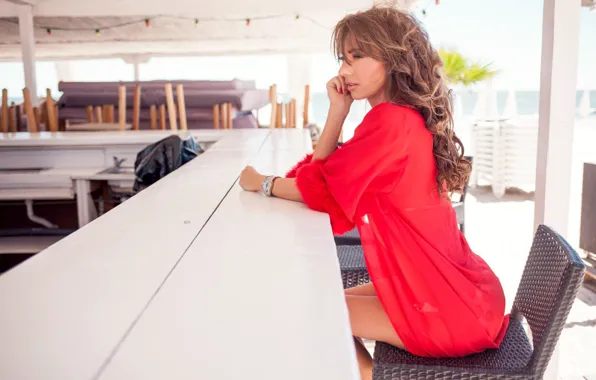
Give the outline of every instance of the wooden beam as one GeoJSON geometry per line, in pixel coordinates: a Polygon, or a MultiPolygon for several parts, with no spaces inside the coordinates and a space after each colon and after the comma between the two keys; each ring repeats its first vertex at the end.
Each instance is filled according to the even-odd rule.
{"type": "Polygon", "coordinates": [[[134,93],[133,108],[133,114],[132,129],[135,130],[139,130],[140,126],[140,117],[141,95],[141,86],[136,86],[135,89],[134,93]]]}
{"type": "Polygon", "coordinates": [[[109,123],[109,105],[105,104],[107,105],[102,105],[102,121],[105,123],[109,123]]]}
{"type": "Polygon", "coordinates": [[[290,128],[291,126],[291,116],[290,107],[290,103],[286,103],[284,109],[285,107],[285,122],[284,127],[286,128],[290,128]]]}
{"type": "Polygon", "coordinates": [[[33,109],[34,111],[35,119],[38,130],[38,132],[41,128],[41,117],[40,110],[38,107],[34,107],[33,109]]]}
{"type": "Polygon", "coordinates": [[[303,126],[306,126],[309,122],[309,112],[310,92],[310,86],[306,84],[305,88],[304,99],[303,120],[303,126]]]}
{"type": "Polygon", "coordinates": [[[21,105],[16,105],[15,108],[16,128],[15,132],[23,130],[22,129],[22,109],[21,105]]]}
{"type": "Polygon", "coordinates": [[[89,123],[93,123],[94,121],[93,110],[93,106],[90,105],[86,107],[87,117],[89,123]]]}
{"type": "Polygon", "coordinates": [[[58,132],[60,128],[58,127],[60,126],[59,119],[59,109],[57,104],[53,107],[55,107],[54,113],[55,117],[55,121],[57,129],[58,132]]]}
{"type": "Polygon", "coordinates": [[[227,119],[227,125],[228,129],[232,129],[232,103],[227,103],[227,112],[225,116],[227,119]]]}
{"type": "Polygon", "coordinates": [[[1,110],[0,129],[1,129],[3,133],[8,133],[9,129],[9,117],[8,98],[8,94],[7,89],[3,89],[2,92],[2,99],[1,110]]]}
{"type": "Polygon", "coordinates": [[[185,98],[184,94],[183,85],[179,83],[176,87],[177,91],[178,109],[180,122],[180,126],[182,130],[187,130],[187,120],[186,113],[185,98]]]}
{"type": "Polygon", "coordinates": [[[108,105],[108,109],[107,114],[108,118],[107,122],[110,123],[114,123],[115,110],[115,106],[111,104],[112,105],[108,105]]]}
{"type": "Polygon", "coordinates": [[[220,108],[219,104],[214,104],[213,107],[213,115],[214,129],[219,129],[220,127],[220,108]]]}
{"type": "Polygon", "coordinates": [[[49,127],[47,111],[47,101],[43,100],[40,105],[39,110],[38,108],[39,113],[38,124],[41,130],[41,125],[43,124],[46,131],[49,131],[49,127]]]}
{"type": "Polygon", "coordinates": [[[165,92],[167,108],[169,117],[170,125],[170,129],[175,131],[178,130],[177,123],[176,106],[175,108],[173,93],[173,89],[171,83],[165,83],[165,92]]]}
{"type": "Polygon", "coordinates": [[[8,122],[9,132],[13,132],[12,133],[16,132],[16,125],[15,114],[16,108],[14,105],[9,108],[9,116],[8,114],[9,119],[8,122]]]}
{"type": "Polygon", "coordinates": [[[52,132],[58,132],[58,126],[56,116],[56,106],[51,94],[51,90],[48,88],[46,91],[46,106],[47,122],[46,127],[52,132]]]}
{"type": "Polygon", "coordinates": [[[96,123],[103,123],[103,119],[102,108],[101,106],[97,106],[95,109],[95,115],[96,123]]]}
{"type": "Polygon", "coordinates": [[[296,99],[292,99],[290,103],[290,128],[295,128],[297,127],[297,123],[296,104],[296,99]]]}
{"type": "Polygon", "coordinates": [[[165,130],[166,128],[166,109],[164,104],[161,104],[159,107],[160,124],[160,128],[161,130],[165,130]]]}
{"type": "Polygon", "coordinates": [[[228,120],[226,116],[227,114],[228,103],[223,103],[221,106],[222,127],[224,129],[228,129],[228,120]]]}
{"type": "Polygon", "coordinates": [[[157,112],[156,107],[155,105],[151,105],[150,108],[150,124],[151,130],[156,130],[157,128],[157,112]]]}
{"type": "Polygon", "coordinates": [[[28,88],[24,88],[23,93],[25,113],[27,118],[27,125],[29,133],[38,133],[39,129],[37,123],[36,118],[31,101],[30,93],[28,88]]]}
{"type": "Polygon", "coordinates": [[[120,85],[118,95],[119,93],[119,127],[121,131],[124,131],[126,127],[126,88],[124,85],[120,85]]]}
{"type": "Polygon", "coordinates": [[[274,85],[270,86],[270,94],[271,114],[271,118],[269,128],[274,128],[278,127],[276,125],[278,120],[277,115],[278,111],[277,100],[277,87],[274,83],[274,85]]]}
{"type": "Polygon", "coordinates": [[[275,125],[274,123],[275,128],[281,128],[283,124],[283,104],[279,103],[276,106],[276,110],[275,115],[276,113],[276,118],[275,125]]]}

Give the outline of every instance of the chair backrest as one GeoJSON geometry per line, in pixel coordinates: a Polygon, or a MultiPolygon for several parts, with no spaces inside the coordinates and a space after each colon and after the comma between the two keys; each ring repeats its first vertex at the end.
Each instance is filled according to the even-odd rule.
{"type": "MultiPolygon", "coordinates": [[[[459,201],[462,202],[464,202],[468,191],[468,188],[470,176],[469,176],[467,180],[463,189],[463,192],[461,196],[459,201]]],[[[473,166],[473,157],[471,156],[464,156],[464,158],[470,162],[473,166]]]]}
{"type": "Polygon", "coordinates": [[[583,279],[585,269],[585,265],[579,256],[560,235],[547,226],[540,225],[537,230],[516,296],[513,306],[512,317],[516,318],[525,317],[531,329],[534,349],[531,361],[528,365],[528,369],[539,378],[543,375],[553,352],[583,279]]]}

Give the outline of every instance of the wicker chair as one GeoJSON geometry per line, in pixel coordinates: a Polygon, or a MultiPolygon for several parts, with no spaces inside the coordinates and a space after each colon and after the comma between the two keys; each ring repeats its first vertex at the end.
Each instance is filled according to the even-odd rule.
{"type": "Polygon", "coordinates": [[[345,289],[364,284],[370,282],[370,278],[367,271],[363,253],[361,246],[337,246],[337,253],[341,271],[343,285],[345,289]]]}
{"type": "Polygon", "coordinates": [[[341,245],[361,245],[361,239],[357,228],[353,228],[355,229],[349,231],[346,233],[342,235],[338,235],[334,236],[335,241],[336,245],[340,246],[341,245]]]}
{"type": "Polygon", "coordinates": [[[514,303],[509,327],[500,348],[462,358],[444,359],[436,359],[417,357],[384,343],[377,343],[375,347],[373,375],[374,380],[413,379],[499,379],[541,379],[545,371],[584,276],[585,266],[582,260],[566,241],[550,228],[541,225],[538,229],[527,261],[514,303]],[[530,344],[522,323],[524,316],[532,332],[533,344],[530,344]]]}
{"type": "MultiPolygon", "coordinates": [[[[469,178],[465,185],[462,193],[457,201],[452,201],[452,205],[456,213],[457,222],[459,226],[461,232],[465,234],[465,200],[468,190],[469,178]]],[[[463,156],[471,163],[473,163],[473,156],[463,156]]]]}

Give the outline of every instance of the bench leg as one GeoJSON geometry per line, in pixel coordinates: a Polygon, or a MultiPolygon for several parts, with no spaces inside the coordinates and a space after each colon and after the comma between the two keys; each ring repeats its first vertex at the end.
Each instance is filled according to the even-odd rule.
{"type": "Polygon", "coordinates": [[[77,207],[79,228],[83,227],[91,221],[95,217],[97,217],[97,212],[94,205],[90,195],[91,190],[90,187],[90,180],[78,179],[74,182],[76,182],[76,186],[77,207]]]}

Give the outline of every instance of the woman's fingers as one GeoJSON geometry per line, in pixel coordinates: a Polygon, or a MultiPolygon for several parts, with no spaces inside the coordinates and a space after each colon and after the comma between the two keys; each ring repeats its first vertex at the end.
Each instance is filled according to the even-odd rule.
{"type": "Polygon", "coordinates": [[[347,94],[347,90],[344,78],[340,76],[338,76],[338,78],[340,81],[342,90],[342,94],[347,94]]]}
{"type": "Polygon", "coordinates": [[[338,93],[343,94],[343,86],[339,77],[335,77],[334,80],[335,86],[336,84],[336,88],[338,92],[338,93]]]}

